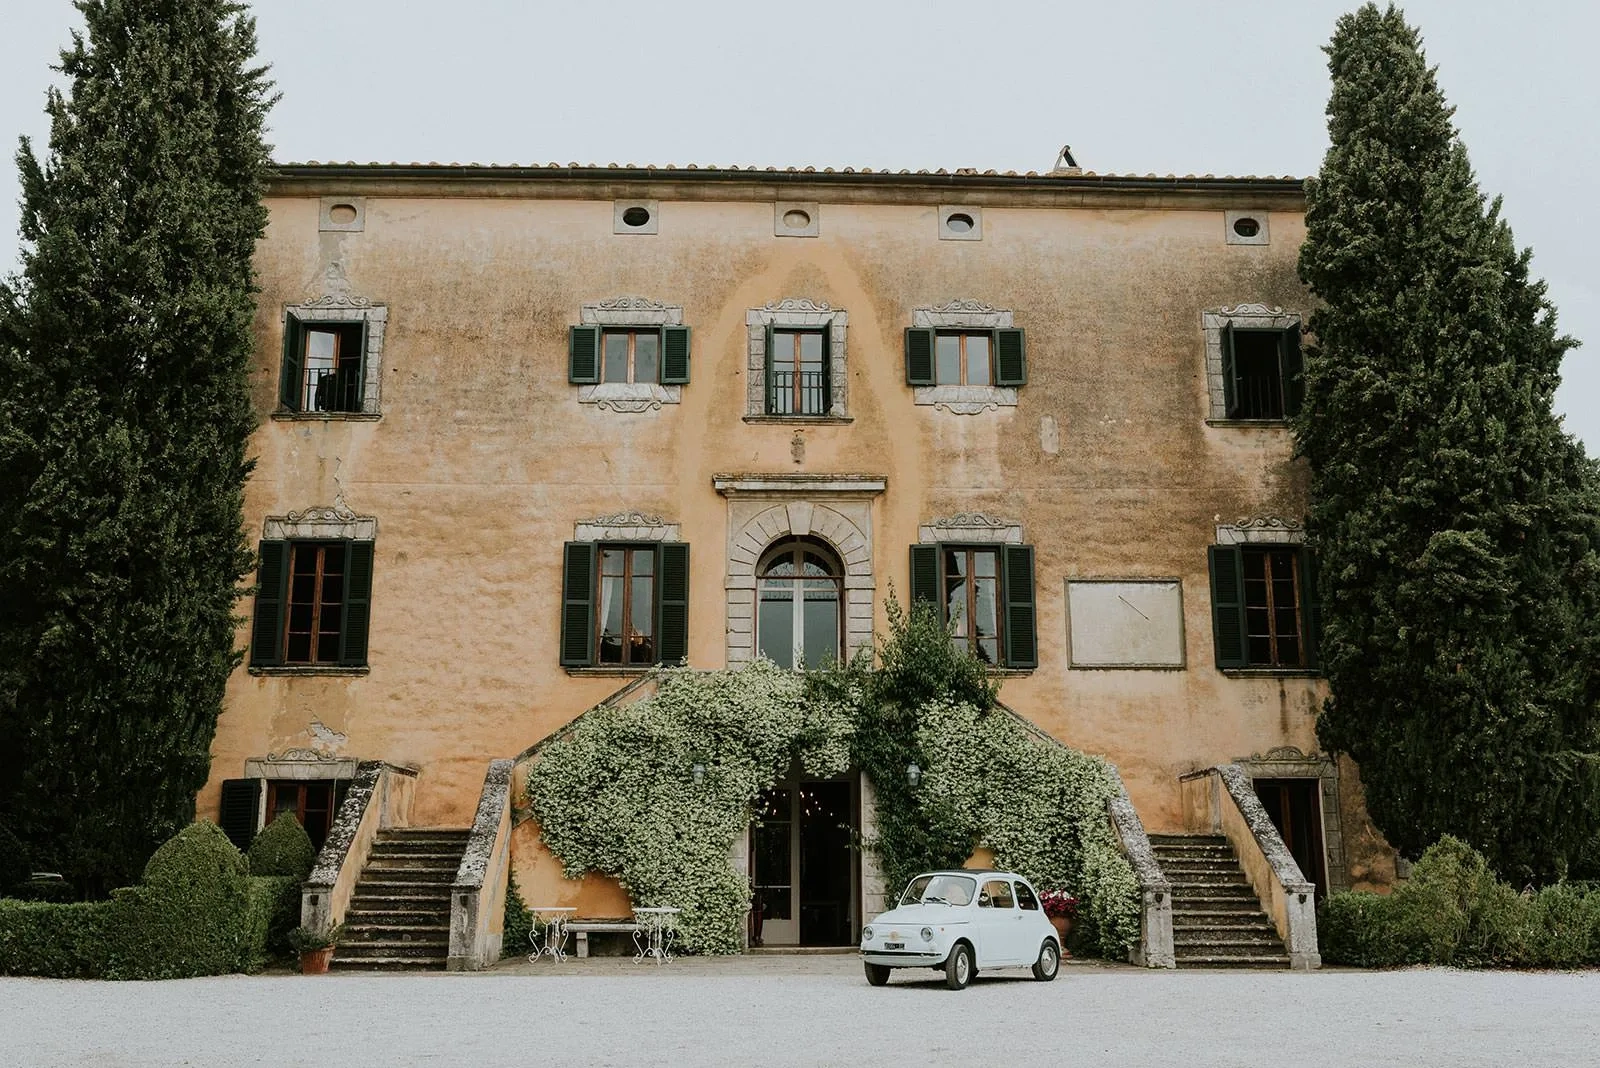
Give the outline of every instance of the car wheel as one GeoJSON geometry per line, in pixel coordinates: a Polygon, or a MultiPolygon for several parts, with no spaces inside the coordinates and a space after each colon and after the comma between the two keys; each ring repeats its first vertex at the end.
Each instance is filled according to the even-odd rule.
{"type": "Polygon", "coordinates": [[[967,986],[975,973],[975,969],[972,949],[966,943],[958,943],[953,949],[945,964],[946,986],[952,990],[961,990],[967,986]]]}
{"type": "Polygon", "coordinates": [[[1035,979],[1046,982],[1053,980],[1059,972],[1060,960],[1060,952],[1055,942],[1050,939],[1046,939],[1041,948],[1038,958],[1032,967],[1032,973],[1035,979]]]}
{"type": "Polygon", "coordinates": [[[887,966],[864,962],[865,975],[870,986],[879,987],[886,985],[890,978],[891,968],[887,966]]]}

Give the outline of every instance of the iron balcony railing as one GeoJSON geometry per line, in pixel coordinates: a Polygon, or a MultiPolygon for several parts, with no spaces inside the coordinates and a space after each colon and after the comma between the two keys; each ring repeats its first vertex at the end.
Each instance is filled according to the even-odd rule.
{"type": "Polygon", "coordinates": [[[362,410],[362,384],[357,373],[352,369],[310,367],[306,369],[302,392],[302,411],[357,412],[362,410]]]}
{"type": "Polygon", "coordinates": [[[767,413],[773,415],[825,415],[830,410],[826,371],[796,371],[775,369],[770,372],[768,382],[767,413]]]}

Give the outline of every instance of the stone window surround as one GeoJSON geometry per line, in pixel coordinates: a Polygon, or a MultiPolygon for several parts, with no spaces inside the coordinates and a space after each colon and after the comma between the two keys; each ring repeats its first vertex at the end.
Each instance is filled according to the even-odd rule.
{"type": "Polygon", "coordinates": [[[939,240],[960,241],[981,241],[983,234],[983,220],[981,207],[976,205],[940,205],[937,210],[938,214],[938,236],[939,240]],[[966,232],[953,230],[947,225],[950,215],[963,214],[970,216],[973,221],[973,227],[966,232]]]}
{"type": "Polygon", "coordinates": [[[1306,542],[1306,534],[1303,523],[1297,520],[1274,515],[1262,515],[1251,517],[1243,517],[1230,524],[1217,524],[1215,528],[1216,544],[1223,545],[1256,544],[1279,545],[1300,545],[1306,542]]]}
{"type": "MultiPolygon", "coordinates": [[[[913,400],[916,405],[929,405],[952,414],[971,415],[1018,405],[1018,391],[1017,387],[937,385],[913,387],[913,400]]],[[[921,329],[964,329],[979,330],[1008,329],[1014,327],[1014,312],[1009,309],[998,309],[981,301],[957,298],[944,305],[914,308],[911,327],[921,329]]],[[[991,369],[995,356],[991,352],[991,369]]]]}
{"type": "Polygon", "coordinates": [[[942,543],[971,545],[976,544],[1023,544],[1021,523],[1001,519],[979,512],[971,512],[936,518],[918,527],[919,542],[926,544],[942,543]]]}
{"type": "Polygon", "coordinates": [[[574,540],[581,542],[681,542],[681,529],[679,524],[665,522],[660,515],[632,511],[600,516],[577,522],[574,529],[574,540]]]}
{"type": "Polygon", "coordinates": [[[746,420],[791,423],[814,423],[848,419],[848,387],[846,367],[846,331],[849,313],[831,307],[828,303],[802,298],[787,298],[747,312],[748,345],[747,404],[746,420]],[[831,350],[829,354],[830,409],[824,416],[770,416],[766,411],[766,329],[770,326],[777,330],[827,328],[831,350]]]}
{"type": "Polygon", "coordinates": [[[658,201],[650,200],[620,200],[614,202],[613,234],[626,235],[656,235],[659,231],[659,221],[660,205],[658,201]],[[634,208],[644,208],[649,214],[649,220],[642,226],[630,226],[624,220],[625,213],[634,208]]]}
{"type": "Polygon", "coordinates": [[[1270,244],[1269,221],[1269,212],[1264,209],[1225,210],[1225,242],[1230,245],[1266,245],[1270,244]],[[1234,226],[1237,221],[1244,218],[1254,219],[1259,225],[1258,233],[1248,238],[1235,232],[1234,226]]]}
{"type": "Polygon", "coordinates": [[[873,551],[872,500],[886,490],[887,480],[879,475],[767,475],[715,475],[713,485],[728,501],[727,570],[725,580],[727,619],[726,653],[728,666],[735,669],[755,659],[755,604],[758,581],[756,571],[761,556],[775,543],[790,537],[811,536],[827,544],[837,555],[843,567],[844,658],[848,660],[860,649],[872,649],[875,579],[873,551]]]}
{"type": "MultiPolygon", "coordinates": [[[[276,410],[271,414],[274,419],[304,420],[377,419],[381,414],[381,390],[383,354],[388,307],[363,297],[329,294],[312,301],[284,306],[282,326],[287,333],[289,316],[306,325],[359,322],[366,324],[366,349],[364,356],[362,408],[360,412],[316,412],[276,410]]],[[[346,202],[350,198],[332,198],[339,202],[346,202]]]]}
{"type": "Polygon", "coordinates": [[[1229,325],[1242,329],[1287,329],[1300,326],[1304,320],[1301,314],[1257,303],[1245,303],[1235,307],[1203,312],[1202,318],[1209,403],[1209,425],[1283,427],[1287,420],[1236,420],[1227,417],[1222,360],[1222,333],[1224,326],[1229,325]]]}
{"type": "Polygon", "coordinates": [[[1253,779],[1312,778],[1319,779],[1325,865],[1329,892],[1350,888],[1342,835],[1342,823],[1339,805],[1339,777],[1336,762],[1326,755],[1303,752],[1296,747],[1287,745],[1270,749],[1264,754],[1257,754],[1234,761],[1253,779]]]}
{"type": "MultiPolygon", "coordinates": [[[[665,304],[640,296],[623,296],[581,305],[579,325],[594,325],[603,328],[682,326],[683,306],[665,304]]],[[[596,405],[597,410],[624,413],[638,413],[660,409],[662,404],[680,404],[683,386],[654,383],[602,383],[577,385],[579,403],[596,405]]]]}
{"type": "Polygon", "coordinates": [[[366,215],[366,198],[357,196],[333,196],[320,198],[319,209],[319,232],[363,232],[366,215]],[[346,222],[333,219],[332,213],[335,208],[346,208],[354,211],[354,217],[346,222]]]}
{"type": "Polygon", "coordinates": [[[290,511],[284,516],[266,516],[263,525],[263,539],[268,541],[287,540],[333,540],[376,541],[378,522],[375,517],[358,515],[338,500],[332,505],[310,507],[300,511],[290,511]]]}
{"type": "Polygon", "coordinates": [[[774,236],[783,237],[814,238],[820,236],[820,204],[815,202],[778,201],[774,205],[774,236]],[[797,211],[804,213],[810,221],[803,227],[791,227],[786,220],[788,213],[797,211]]]}

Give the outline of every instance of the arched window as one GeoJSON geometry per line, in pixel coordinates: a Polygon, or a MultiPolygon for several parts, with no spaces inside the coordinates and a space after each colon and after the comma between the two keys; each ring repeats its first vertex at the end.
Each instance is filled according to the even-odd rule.
{"type": "Polygon", "coordinates": [[[819,543],[806,537],[783,541],[767,551],[759,566],[757,644],[759,652],[782,668],[817,668],[829,660],[840,660],[842,570],[833,554],[819,543]]]}

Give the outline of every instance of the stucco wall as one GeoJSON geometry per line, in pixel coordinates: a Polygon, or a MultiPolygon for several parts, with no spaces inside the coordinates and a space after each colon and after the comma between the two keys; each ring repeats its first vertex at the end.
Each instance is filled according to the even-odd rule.
{"type": "MultiPolygon", "coordinates": [[[[617,677],[571,676],[556,664],[561,547],[581,520],[629,509],[661,515],[692,545],[690,664],[721,668],[727,659],[725,584],[729,505],[711,479],[723,472],[884,475],[888,488],[871,501],[876,625],[890,584],[906,596],[907,549],[930,518],[974,511],[1017,522],[1037,553],[1039,670],[1005,680],[1001,699],[1065,742],[1115,760],[1139,813],[1152,830],[1181,828],[1179,774],[1283,744],[1314,750],[1313,719],[1324,689],[1314,678],[1227,678],[1214,668],[1206,552],[1218,521],[1305,512],[1306,478],[1284,429],[1209,426],[1201,313],[1246,302],[1309,310],[1293,268],[1303,226],[1296,200],[1279,198],[1268,246],[1225,243],[1224,208],[1256,206],[1256,197],[1125,196],[1094,207],[1053,207],[1020,194],[984,205],[981,241],[938,241],[936,195],[912,190],[821,201],[819,238],[774,238],[772,200],[725,198],[665,182],[649,193],[661,203],[657,235],[614,235],[612,194],[598,184],[557,200],[547,188],[470,197],[413,194],[404,183],[367,189],[361,232],[319,232],[319,188],[273,197],[259,260],[256,470],[247,495],[247,528],[258,537],[265,517],[337,501],[378,521],[369,674],[356,677],[270,677],[239,670],[231,680],[201,811],[215,811],[220,781],[238,775],[245,759],[304,745],[312,719],[347,737],[341,752],[419,767],[413,824],[469,824],[487,761],[522,751],[622,684],[617,677]],[[678,403],[631,415],[582,404],[566,377],[566,335],[584,303],[633,294],[680,306],[693,334],[692,380],[678,403]],[[331,292],[387,305],[379,420],[275,420],[282,308],[331,292]],[[849,424],[805,426],[746,423],[747,311],[794,296],[848,311],[849,424]],[[1009,309],[1027,334],[1029,380],[1014,406],[967,416],[916,403],[904,380],[902,333],[916,310],[959,298],[1009,309]],[[1186,665],[1184,670],[1068,670],[1064,582],[1071,577],[1181,578],[1186,665]]],[[[519,877],[535,865],[519,852],[519,877]]]]}

